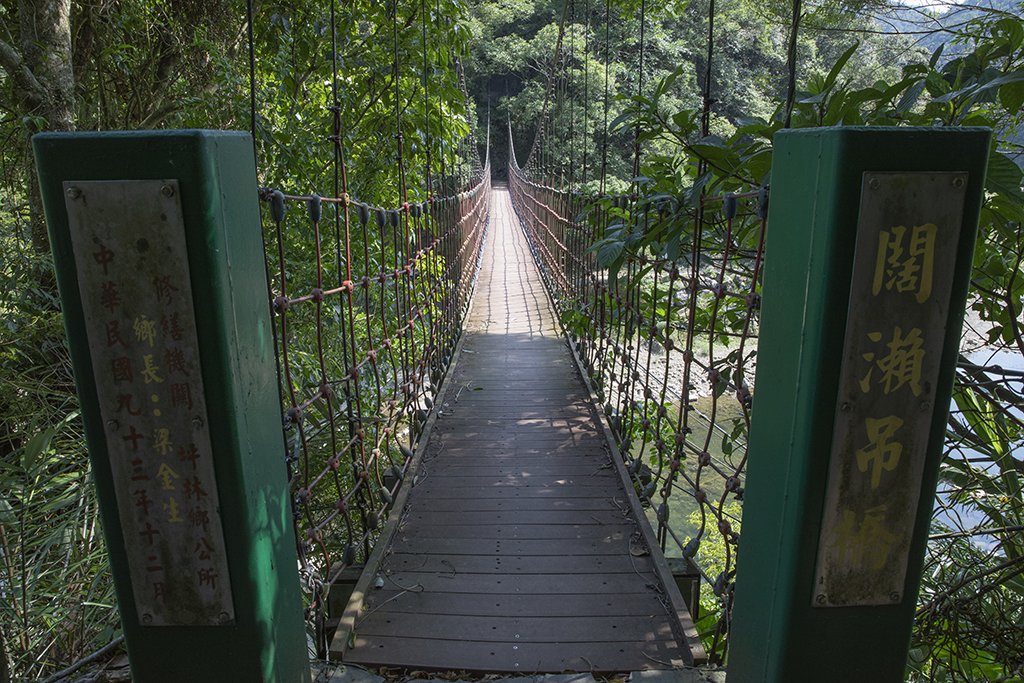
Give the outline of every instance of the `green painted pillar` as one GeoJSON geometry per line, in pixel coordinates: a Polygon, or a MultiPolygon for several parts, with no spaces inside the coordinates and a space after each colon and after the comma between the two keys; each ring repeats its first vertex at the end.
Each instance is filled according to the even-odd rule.
{"type": "Polygon", "coordinates": [[[227,681],[308,682],[310,678],[290,509],[251,137],[246,134],[214,131],[166,131],[130,133],[39,134],[33,140],[78,392],[133,678],[137,683],[227,681]]]}
{"type": "Polygon", "coordinates": [[[970,272],[990,136],[986,129],[835,128],[780,132],[775,139],[763,304],[745,500],[728,670],[730,680],[740,683],[772,682],[897,683],[903,677],[941,453],[970,272]]]}

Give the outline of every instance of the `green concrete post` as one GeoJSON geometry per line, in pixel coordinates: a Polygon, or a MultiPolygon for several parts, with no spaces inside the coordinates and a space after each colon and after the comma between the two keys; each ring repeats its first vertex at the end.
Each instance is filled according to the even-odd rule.
{"type": "Polygon", "coordinates": [[[126,643],[135,682],[308,682],[310,678],[288,490],[252,145],[248,134],[212,131],[166,131],[131,133],[39,134],[33,140],[76,382],[126,643]]]}
{"type": "Polygon", "coordinates": [[[969,279],[990,136],[986,129],[834,128],[779,132],[775,140],[763,303],[743,522],[728,668],[729,679],[737,683],[902,682],[936,485],[969,279]]]}

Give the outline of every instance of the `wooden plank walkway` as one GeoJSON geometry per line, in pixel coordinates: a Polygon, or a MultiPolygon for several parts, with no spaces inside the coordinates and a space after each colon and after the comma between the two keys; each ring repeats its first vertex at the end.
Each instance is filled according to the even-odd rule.
{"type": "Polygon", "coordinates": [[[690,659],[676,637],[680,625],[664,594],[598,422],[596,413],[565,343],[506,190],[497,188],[492,195],[492,219],[481,271],[461,351],[395,533],[378,571],[384,587],[368,590],[344,659],[358,664],[501,672],[624,671],[681,666],[690,659]]]}

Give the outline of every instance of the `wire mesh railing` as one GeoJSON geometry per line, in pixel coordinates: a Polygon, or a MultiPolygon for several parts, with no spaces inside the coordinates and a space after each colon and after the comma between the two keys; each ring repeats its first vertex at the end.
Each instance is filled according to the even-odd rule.
{"type": "Polygon", "coordinates": [[[486,163],[472,187],[452,195],[390,209],[371,206],[347,196],[324,198],[314,195],[290,195],[267,189],[260,193],[269,206],[267,258],[284,413],[283,423],[301,577],[310,600],[306,615],[322,641],[326,593],[345,568],[365,562],[400,487],[454,352],[473,284],[489,212],[490,172],[486,163]]]}
{"type": "Polygon", "coordinates": [[[1024,634],[1019,626],[1024,613],[1024,581],[1024,523],[1020,482],[1022,438],[1024,434],[1024,368],[1020,348],[1015,344],[979,344],[982,338],[969,318],[964,331],[942,465],[925,559],[910,657],[912,664],[946,675],[950,681],[972,680],[984,653],[1009,666],[1023,666],[1024,634]]]}
{"type": "Polygon", "coordinates": [[[767,207],[766,190],[702,199],[692,208],[671,198],[573,193],[531,181],[512,155],[509,177],[512,198],[571,343],[589,375],[589,382],[602,407],[637,491],[666,555],[686,558],[705,583],[703,602],[707,614],[699,622],[712,663],[724,658],[732,601],[756,352],[767,207]]]}
{"type": "MultiPolygon", "coordinates": [[[[566,2],[532,147],[521,169],[510,141],[510,191],[570,340],[585,367],[666,554],[685,557],[702,576],[704,618],[696,619],[712,664],[726,662],[756,354],[767,191],[743,195],[736,188],[766,177],[769,168],[723,161],[712,126],[715,98],[715,2],[707,6],[707,51],[698,79],[703,106],[675,111],[693,118],[684,126],[664,100],[680,72],[644,87],[646,2],[622,11],[607,3],[587,3],[566,2]],[[602,69],[591,69],[624,48],[637,59],[629,80],[618,81],[603,68],[603,107],[593,107],[601,98],[602,69]],[[615,41],[609,25],[633,20],[638,8],[636,31],[615,41]],[[714,195],[711,188],[732,189],[738,193],[714,195]],[[582,54],[575,46],[582,22],[582,54]]],[[[1024,344],[1020,289],[1023,257],[1020,222],[995,191],[989,193],[975,258],[967,326],[964,331],[908,664],[908,679],[974,680],[998,670],[1022,670],[1024,595],[1022,452],[1024,441],[1024,344]]],[[[789,66],[789,95],[798,86],[795,52],[789,66]]],[[[789,128],[793,97],[777,114],[789,128]]]]}

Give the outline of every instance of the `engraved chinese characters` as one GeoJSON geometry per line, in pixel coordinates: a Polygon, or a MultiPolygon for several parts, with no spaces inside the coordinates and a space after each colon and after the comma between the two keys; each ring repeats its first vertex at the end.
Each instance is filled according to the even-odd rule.
{"type": "Polygon", "coordinates": [[[885,605],[901,602],[927,452],[929,431],[935,409],[934,400],[949,309],[951,279],[961,227],[966,173],[864,173],[858,229],[823,520],[819,543],[813,604],[817,606],[885,605]]]}
{"type": "Polygon", "coordinates": [[[234,613],[211,448],[182,215],[176,180],[86,181],[65,183],[66,202],[94,376],[139,621],[144,625],[215,625],[233,622],[234,613]]]}

